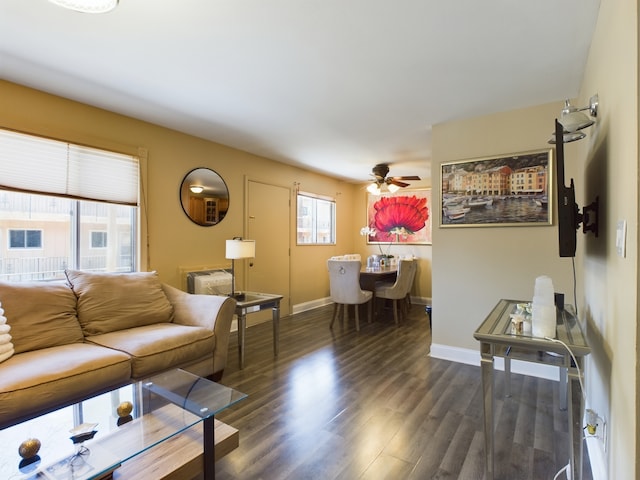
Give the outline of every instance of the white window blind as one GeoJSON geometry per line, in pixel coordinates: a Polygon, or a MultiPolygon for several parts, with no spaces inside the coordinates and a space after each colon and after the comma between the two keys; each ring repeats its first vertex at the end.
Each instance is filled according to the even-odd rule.
{"type": "Polygon", "coordinates": [[[60,141],[0,129],[0,188],[32,193],[43,193],[79,199],[108,202],[133,206],[138,205],[138,194],[139,162],[138,157],[68,143],[60,141]]]}

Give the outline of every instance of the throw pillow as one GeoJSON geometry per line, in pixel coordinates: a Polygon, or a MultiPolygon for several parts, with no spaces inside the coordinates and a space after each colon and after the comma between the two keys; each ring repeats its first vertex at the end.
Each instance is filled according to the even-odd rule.
{"type": "Polygon", "coordinates": [[[84,338],[76,314],[76,299],[70,288],[62,282],[43,282],[21,283],[0,282],[0,301],[4,310],[4,315],[10,323],[12,341],[16,353],[37,350],[50,347],[83,342],[84,338]]]}
{"type": "Polygon", "coordinates": [[[102,334],[150,324],[171,322],[173,318],[173,307],[166,296],[156,272],[114,273],[99,273],[71,270],[67,270],[66,275],[69,283],[77,298],[77,312],[79,321],[85,336],[102,334]]]}

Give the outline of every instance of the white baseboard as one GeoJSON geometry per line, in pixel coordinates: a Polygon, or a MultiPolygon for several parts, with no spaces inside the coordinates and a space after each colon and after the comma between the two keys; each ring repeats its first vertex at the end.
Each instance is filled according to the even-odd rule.
{"type": "MultiPolygon", "coordinates": [[[[292,309],[292,313],[295,314],[303,312],[324,306],[333,303],[329,296],[311,301],[293,305],[292,309]]],[[[424,297],[412,296],[411,299],[412,303],[419,305],[430,305],[432,300],[428,297],[424,297]]]]}
{"type": "Polygon", "coordinates": [[[326,297],[311,301],[293,305],[292,309],[292,313],[295,314],[303,312],[324,306],[332,303],[330,297],[326,297]]]}
{"type": "Polygon", "coordinates": [[[412,304],[425,305],[431,305],[431,299],[432,298],[428,297],[411,296],[411,300],[412,304]]]}
{"type": "MultiPolygon", "coordinates": [[[[431,344],[430,353],[432,357],[476,366],[480,366],[481,360],[480,352],[475,350],[438,344],[431,344]]],[[[557,381],[559,381],[559,372],[558,367],[517,360],[511,360],[511,369],[512,373],[521,374],[557,381]]],[[[494,368],[498,370],[504,371],[504,359],[497,357],[494,361],[494,368]]]]}

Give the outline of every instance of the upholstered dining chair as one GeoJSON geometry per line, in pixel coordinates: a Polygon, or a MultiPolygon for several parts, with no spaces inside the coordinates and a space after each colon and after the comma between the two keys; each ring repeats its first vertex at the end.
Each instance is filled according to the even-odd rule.
{"type": "Polygon", "coordinates": [[[398,324],[398,311],[400,307],[400,313],[402,315],[405,305],[406,298],[411,289],[417,266],[416,260],[400,259],[398,262],[398,268],[396,280],[393,284],[387,283],[383,283],[377,284],[375,294],[376,298],[392,300],[394,319],[395,323],[398,324]],[[401,300],[400,306],[397,303],[401,300]]]}
{"type": "Polygon", "coordinates": [[[359,317],[358,306],[365,303],[368,303],[368,321],[371,322],[371,310],[372,312],[371,300],[373,296],[373,292],[364,290],[360,288],[359,278],[361,266],[361,261],[357,260],[335,260],[329,259],[327,262],[330,281],[330,293],[331,299],[334,303],[334,309],[330,327],[331,329],[342,307],[342,315],[348,318],[347,305],[355,305],[355,318],[356,330],[359,331],[359,317]]]}
{"type": "Polygon", "coordinates": [[[407,293],[405,297],[405,307],[411,307],[412,303],[411,298],[411,292],[414,282],[417,271],[417,267],[418,263],[416,259],[414,258],[411,263],[411,271],[409,280],[407,293]]]}

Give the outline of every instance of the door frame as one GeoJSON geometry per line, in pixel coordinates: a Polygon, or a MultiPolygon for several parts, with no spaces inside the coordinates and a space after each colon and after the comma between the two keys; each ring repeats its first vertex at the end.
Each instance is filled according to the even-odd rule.
{"type": "MultiPolygon", "coordinates": [[[[270,186],[287,189],[288,195],[288,216],[287,220],[288,230],[286,234],[288,251],[286,296],[289,300],[288,305],[290,311],[281,311],[282,316],[291,315],[293,308],[293,304],[291,296],[291,253],[292,211],[292,187],[286,184],[265,180],[261,178],[244,174],[244,193],[243,197],[244,202],[243,211],[244,215],[243,222],[243,238],[248,234],[249,220],[249,182],[255,182],[270,186]]],[[[249,262],[244,262],[243,269],[243,275],[247,286],[249,283],[249,262]]]]}

